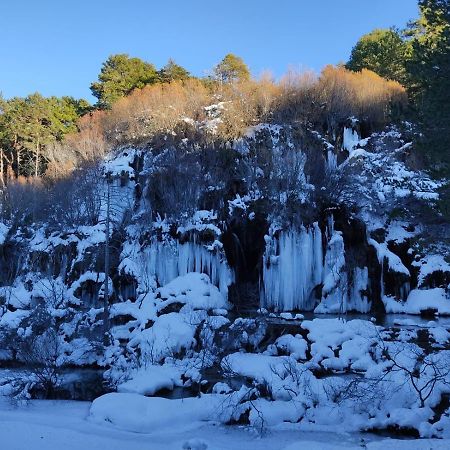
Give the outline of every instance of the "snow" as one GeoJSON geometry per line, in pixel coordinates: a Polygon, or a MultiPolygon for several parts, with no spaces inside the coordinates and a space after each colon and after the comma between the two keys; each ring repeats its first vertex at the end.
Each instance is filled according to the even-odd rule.
{"type": "Polygon", "coordinates": [[[397,221],[392,221],[388,227],[388,232],[386,237],[386,241],[393,241],[399,244],[405,242],[405,240],[413,237],[417,235],[421,231],[421,227],[417,226],[412,230],[407,230],[408,224],[403,222],[397,221]]]}
{"type": "Polygon", "coordinates": [[[8,304],[14,308],[20,309],[24,309],[30,304],[31,300],[31,293],[26,288],[23,282],[17,280],[13,286],[4,286],[0,287],[0,298],[4,298],[5,303],[6,307],[8,304]]]}
{"type": "Polygon", "coordinates": [[[300,359],[306,359],[306,352],[308,348],[308,345],[301,335],[294,336],[290,334],[280,336],[275,342],[275,345],[278,349],[287,353],[291,356],[297,360],[300,359]]]}
{"type": "Polygon", "coordinates": [[[181,242],[171,240],[164,242],[155,239],[143,252],[146,263],[147,269],[150,273],[148,275],[156,277],[159,284],[163,286],[179,276],[185,275],[191,272],[205,273],[209,276],[213,284],[217,286],[226,299],[228,291],[228,286],[232,283],[234,276],[225,259],[223,252],[219,250],[209,250],[206,246],[193,242],[179,243],[181,242]]]}
{"type": "Polygon", "coordinates": [[[2,222],[0,222],[0,246],[1,244],[2,246],[6,239],[6,237],[9,231],[9,228],[2,222]]]}
{"type": "Polygon", "coordinates": [[[418,283],[419,287],[423,285],[427,277],[433,273],[439,271],[446,272],[450,272],[450,264],[444,259],[443,255],[435,254],[427,255],[419,261],[414,261],[412,264],[419,267],[418,283]]]}
{"type": "Polygon", "coordinates": [[[376,249],[379,262],[382,264],[386,260],[388,264],[389,269],[395,272],[403,274],[409,277],[411,272],[407,269],[404,265],[399,257],[389,250],[386,243],[379,243],[370,237],[367,242],[376,249]]]}
{"type": "Polygon", "coordinates": [[[194,337],[197,325],[200,321],[194,314],[191,316],[186,316],[176,313],[169,313],[158,317],[155,321],[152,327],[143,331],[140,336],[130,341],[130,345],[137,343],[136,340],[140,341],[144,359],[156,363],[168,356],[172,356],[178,353],[183,349],[189,349],[195,342],[194,337]]]}
{"type": "Polygon", "coordinates": [[[225,298],[220,292],[218,288],[210,283],[208,275],[192,272],[176,278],[164,286],[158,289],[157,292],[164,301],[159,307],[160,309],[170,303],[179,302],[190,306],[195,309],[227,309],[229,306],[225,298]]]}
{"type": "Polygon", "coordinates": [[[217,237],[221,235],[221,231],[214,223],[217,219],[217,214],[213,211],[203,210],[199,210],[194,213],[191,219],[187,221],[185,225],[178,227],[177,233],[185,233],[193,230],[198,231],[211,230],[215,235],[217,237]]]}
{"type": "Polygon", "coordinates": [[[152,395],[162,389],[172,390],[176,386],[182,386],[181,375],[181,371],[175,367],[166,365],[162,366],[156,365],[150,365],[150,366],[139,369],[132,373],[129,380],[119,385],[117,389],[119,393],[133,393],[145,395],[152,395]]]}
{"type": "Polygon", "coordinates": [[[270,382],[275,376],[274,372],[277,366],[282,366],[286,359],[286,357],[281,357],[257,354],[249,353],[234,353],[225,357],[222,362],[222,367],[231,374],[236,374],[263,382],[270,382]]]}
{"type": "Polygon", "coordinates": [[[397,301],[391,297],[384,296],[383,299],[387,313],[396,313],[419,314],[428,309],[436,309],[438,314],[450,315],[450,299],[443,288],[435,288],[433,289],[415,289],[410,292],[405,303],[397,301]]]}
{"type": "Polygon", "coordinates": [[[346,150],[351,154],[355,150],[359,143],[360,139],[358,134],[357,131],[350,128],[345,127],[344,129],[343,136],[343,141],[342,148],[346,150]]]}
{"type": "Polygon", "coordinates": [[[9,311],[5,312],[0,319],[0,328],[17,329],[19,326],[22,320],[30,315],[30,311],[29,311],[19,309],[13,312],[9,311]]]}
{"type": "MultiPolygon", "coordinates": [[[[109,422],[101,421],[97,422],[89,417],[91,404],[87,402],[61,401],[32,401],[28,406],[15,408],[5,401],[0,400],[0,419],[2,439],[2,447],[6,450],[59,450],[63,448],[69,450],[141,450],[145,449],[160,450],[179,450],[191,443],[191,449],[200,450],[201,447],[192,447],[194,443],[207,445],[207,450],[232,450],[239,448],[266,450],[330,450],[341,449],[358,450],[364,442],[368,450],[430,450],[447,450],[450,446],[450,440],[442,439],[403,440],[380,438],[373,435],[342,432],[337,424],[331,431],[316,431],[300,430],[299,424],[284,424],[271,427],[269,432],[259,436],[252,428],[221,426],[211,422],[200,422],[181,428],[163,426],[162,430],[154,429],[147,433],[138,433],[120,429],[109,422]]],[[[274,406],[271,401],[264,409],[265,412],[274,406]]],[[[126,411],[130,412],[131,405],[126,404],[126,411]]],[[[120,401],[117,406],[123,406],[120,401]]]]}
{"type": "Polygon", "coordinates": [[[131,166],[137,154],[136,150],[132,148],[122,150],[119,154],[110,154],[108,158],[104,164],[104,172],[110,174],[115,177],[120,176],[125,173],[130,176],[134,176],[134,170],[131,166]]]}
{"type": "Polygon", "coordinates": [[[215,409],[218,405],[218,398],[207,395],[199,398],[189,398],[177,400],[172,400],[156,397],[150,398],[135,394],[111,393],[98,398],[93,402],[90,411],[90,420],[95,423],[110,424],[120,429],[140,433],[160,432],[164,430],[168,432],[174,428],[178,431],[190,429],[198,426],[198,422],[206,421],[212,417],[215,409]]]}

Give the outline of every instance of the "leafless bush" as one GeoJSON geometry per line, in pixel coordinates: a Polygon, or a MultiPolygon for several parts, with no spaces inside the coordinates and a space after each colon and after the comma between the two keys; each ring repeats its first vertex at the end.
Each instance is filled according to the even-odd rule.
{"type": "Polygon", "coordinates": [[[18,357],[25,365],[27,369],[32,374],[38,388],[43,390],[45,398],[54,398],[56,390],[60,383],[61,370],[63,354],[60,337],[54,328],[49,328],[41,334],[32,334],[21,339],[18,348],[18,357]]]}

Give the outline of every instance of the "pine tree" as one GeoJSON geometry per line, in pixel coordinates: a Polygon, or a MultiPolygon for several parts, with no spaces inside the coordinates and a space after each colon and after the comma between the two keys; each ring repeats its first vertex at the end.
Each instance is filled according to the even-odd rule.
{"type": "Polygon", "coordinates": [[[250,79],[250,72],[248,67],[245,63],[242,58],[230,53],[226,55],[223,59],[214,69],[214,73],[216,77],[220,82],[225,83],[230,83],[238,81],[246,81],[250,79]]]}
{"type": "Polygon", "coordinates": [[[169,59],[166,65],[159,71],[159,75],[162,82],[171,82],[176,80],[180,80],[182,81],[187,79],[191,77],[189,72],[185,68],[175,63],[174,59],[169,59]]]}
{"type": "Polygon", "coordinates": [[[36,92],[24,98],[16,97],[0,103],[0,146],[2,150],[2,159],[4,170],[6,166],[13,167],[16,176],[22,175],[26,176],[42,174],[45,170],[47,160],[46,147],[56,141],[61,141],[67,133],[77,131],[76,123],[79,117],[79,112],[86,106],[87,102],[75,100],[69,97],[58,98],[54,97],[46,98],[36,92]]]}
{"type": "Polygon", "coordinates": [[[409,33],[411,40],[411,53],[406,65],[408,70],[410,81],[410,91],[420,115],[423,127],[423,138],[419,143],[424,154],[428,159],[434,170],[443,174],[450,174],[450,2],[446,0],[420,0],[419,4],[421,17],[410,26],[409,33]]]}
{"type": "Polygon", "coordinates": [[[120,98],[130,94],[133,89],[141,88],[148,84],[152,84],[159,81],[158,73],[153,65],[135,57],[131,58],[126,54],[117,54],[109,57],[103,64],[97,82],[91,83],[91,89],[92,93],[98,100],[97,106],[102,109],[110,108],[112,104],[120,98]]]}
{"type": "Polygon", "coordinates": [[[352,49],[350,58],[346,66],[347,70],[360,71],[363,69],[368,69],[385,78],[401,82],[405,82],[406,77],[405,64],[405,57],[408,45],[397,30],[393,29],[376,29],[360,38],[356,45],[352,49]]]}

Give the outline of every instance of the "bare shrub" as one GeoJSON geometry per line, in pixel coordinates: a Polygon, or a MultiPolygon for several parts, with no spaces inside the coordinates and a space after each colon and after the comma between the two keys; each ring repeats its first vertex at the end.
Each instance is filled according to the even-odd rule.
{"type": "Polygon", "coordinates": [[[323,70],[317,84],[317,95],[329,129],[333,129],[335,125],[352,116],[362,119],[376,126],[381,126],[388,121],[393,107],[399,108],[407,102],[406,90],[398,83],[386,80],[371,71],[365,69],[360,72],[351,72],[342,67],[327,66],[323,70]]]}
{"type": "Polygon", "coordinates": [[[147,86],[142,89],[135,90],[128,96],[115,103],[110,112],[105,115],[103,122],[105,135],[112,144],[117,145],[124,143],[133,143],[140,144],[145,143],[158,134],[170,133],[180,123],[186,118],[197,120],[201,119],[204,115],[203,107],[210,103],[210,95],[208,90],[200,81],[193,79],[188,80],[147,86]]]}

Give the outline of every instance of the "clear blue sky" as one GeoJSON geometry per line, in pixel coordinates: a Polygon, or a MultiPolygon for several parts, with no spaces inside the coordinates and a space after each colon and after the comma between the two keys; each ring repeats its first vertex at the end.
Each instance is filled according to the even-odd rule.
{"type": "Polygon", "coordinates": [[[153,63],[159,68],[171,57],[196,75],[203,75],[229,51],[242,56],[255,76],[268,68],[278,77],[290,66],[319,70],[328,63],[338,63],[347,59],[351,49],[359,37],[375,28],[393,26],[402,27],[417,14],[417,0],[183,0],[0,0],[0,90],[5,97],[22,96],[38,91],[45,95],[69,95],[91,99],[89,85],[96,79],[102,63],[111,53],[127,53],[153,63]]]}

